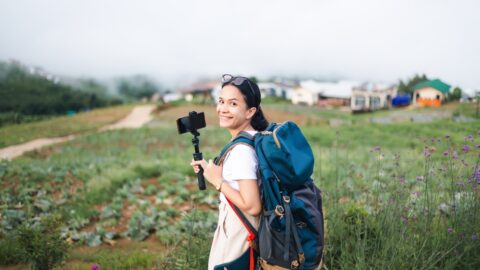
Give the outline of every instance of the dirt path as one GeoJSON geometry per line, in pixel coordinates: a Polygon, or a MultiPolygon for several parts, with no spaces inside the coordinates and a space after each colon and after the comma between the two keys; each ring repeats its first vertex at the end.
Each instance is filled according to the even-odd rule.
{"type": "Polygon", "coordinates": [[[100,128],[99,131],[103,131],[110,130],[126,128],[139,128],[153,119],[151,112],[155,109],[156,105],[144,105],[135,107],[129,115],[123,119],[114,124],[100,128]]]}
{"type": "MultiPolygon", "coordinates": [[[[0,150],[0,159],[4,159],[11,160],[19,156],[20,156],[26,152],[42,148],[42,147],[50,145],[64,142],[72,140],[77,137],[74,135],[68,135],[70,136],[51,138],[43,138],[37,139],[21,144],[7,147],[0,150]]],[[[152,120],[151,112],[155,109],[156,105],[142,105],[134,108],[128,116],[114,124],[103,127],[98,130],[100,132],[117,129],[128,128],[137,128],[141,127],[145,124],[152,120]]]]}

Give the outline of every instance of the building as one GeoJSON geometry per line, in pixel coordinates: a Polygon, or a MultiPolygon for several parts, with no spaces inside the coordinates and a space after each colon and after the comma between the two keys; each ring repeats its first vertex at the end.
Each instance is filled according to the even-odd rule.
{"type": "Polygon", "coordinates": [[[293,95],[295,91],[295,85],[291,83],[279,82],[261,82],[263,83],[258,83],[258,84],[262,97],[273,97],[291,100],[293,95]]]}
{"type": "Polygon", "coordinates": [[[206,103],[212,100],[214,89],[218,87],[220,82],[216,81],[201,81],[203,82],[198,82],[186,87],[175,90],[179,93],[188,101],[192,101],[194,97],[198,97],[202,99],[202,103],[206,103]]]}
{"type": "Polygon", "coordinates": [[[448,96],[451,86],[437,79],[418,83],[413,88],[413,104],[417,104],[423,106],[432,106],[439,107],[445,101],[448,96]]]}
{"type": "Polygon", "coordinates": [[[318,101],[318,93],[309,89],[308,89],[301,86],[295,88],[291,98],[292,103],[296,105],[306,105],[311,106],[317,103],[318,101]]]}
{"type": "Polygon", "coordinates": [[[348,106],[350,103],[351,92],[353,87],[358,83],[349,81],[329,82],[319,82],[312,80],[308,80],[300,82],[300,87],[296,87],[292,102],[294,104],[301,104],[321,106],[348,106]]]}
{"type": "Polygon", "coordinates": [[[392,106],[391,102],[393,98],[397,93],[397,87],[394,85],[389,85],[376,83],[365,83],[358,87],[354,87],[352,90],[352,93],[350,105],[352,112],[371,111],[388,108],[392,106]]]}

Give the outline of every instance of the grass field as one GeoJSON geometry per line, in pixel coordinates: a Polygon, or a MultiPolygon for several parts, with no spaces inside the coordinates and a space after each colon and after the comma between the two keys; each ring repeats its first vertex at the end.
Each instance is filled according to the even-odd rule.
{"type": "Polygon", "coordinates": [[[120,106],[95,110],[88,112],[79,113],[73,116],[67,116],[54,118],[44,121],[33,122],[25,124],[4,126],[0,128],[0,148],[12,145],[23,143],[34,139],[48,137],[59,137],[73,134],[96,131],[100,127],[113,123],[125,117],[132,109],[134,105],[124,105],[120,106]]]}
{"type": "MultiPolygon", "coordinates": [[[[158,109],[154,120],[147,127],[136,130],[111,131],[97,134],[90,132],[70,142],[34,151],[12,161],[0,161],[0,264],[2,269],[27,269],[26,259],[20,256],[16,230],[22,224],[37,224],[40,217],[59,215],[62,221],[60,233],[70,244],[69,257],[59,269],[90,269],[95,262],[103,269],[205,269],[212,233],[216,225],[217,193],[212,190],[198,191],[195,176],[189,164],[193,149],[190,135],[177,135],[175,120],[192,110],[205,111],[208,127],[201,130],[201,149],[205,158],[213,158],[228,139],[228,132],[217,127],[214,107],[205,105],[186,105],[158,109]]],[[[280,104],[265,105],[265,112],[271,121],[293,120],[300,124],[313,149],[316,159],[314,179],[322,191],[327,223],[324,269],[480,269],[480,231],[480,121],[461,123],[446,119],[425,123],[402,122],[389,124],[370,124],[369,117],[390,115],[391,111],[355,115],[335,110],[323,110],[280,104]],[[344,124],[333,127],[329,125],[331,119],[349,120],[344,124]]],[[[475,106],[455,104],[443,109],[457,114],[475,117],[475,106]]],[[[418,113],[431,113],[432,109],[418,109],[418,113]]],[[[121,109],[112,116],[125,113],[121,109]]]]}

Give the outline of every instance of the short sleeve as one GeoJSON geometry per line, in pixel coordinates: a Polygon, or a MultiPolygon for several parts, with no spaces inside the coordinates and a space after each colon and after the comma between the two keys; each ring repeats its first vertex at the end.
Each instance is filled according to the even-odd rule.
{"type": "Polygon", "coordinates": [[[226,160],[229,163],[231,171],[230,172],[229,178],[233,180],[238,180],[257,179],[257,174],[258,162],[256,154],[253,148],[249,146],[241,144],[238,144],[231,150],[226,160]]]}

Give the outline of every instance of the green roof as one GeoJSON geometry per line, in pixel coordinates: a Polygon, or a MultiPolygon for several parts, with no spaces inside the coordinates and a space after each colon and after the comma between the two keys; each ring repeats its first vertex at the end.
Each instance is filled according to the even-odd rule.
{"type": "Polygon", "coordinates": [[[413,86],[413,91],[417,90],[421,88],[429,87],[434,88],[440,91],[445,94],[448,94],[451,87],[451,86],[445,83],[438,79],[434,80],[433,80],[421,82],[413,86]]]}

